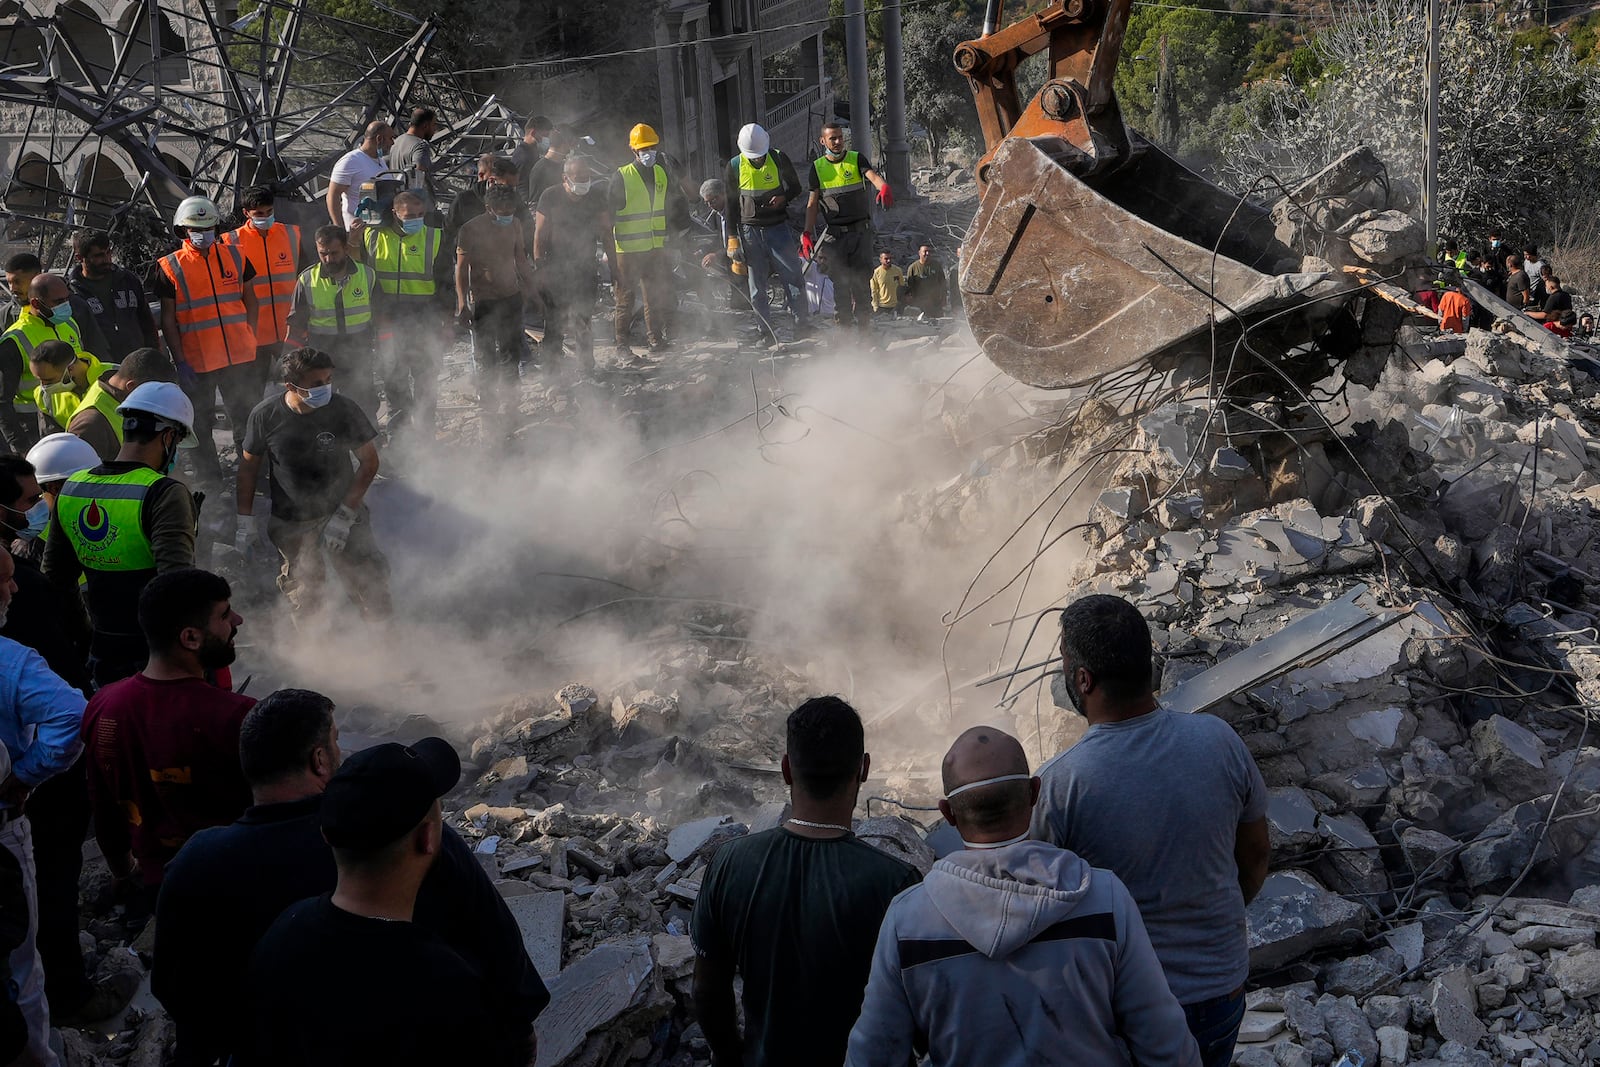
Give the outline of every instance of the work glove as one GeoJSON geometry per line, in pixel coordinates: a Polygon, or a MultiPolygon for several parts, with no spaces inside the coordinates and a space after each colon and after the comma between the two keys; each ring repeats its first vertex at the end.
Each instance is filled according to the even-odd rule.
{"type": "Polygon", "coordinates": [[[256,515],[237,515],[235,547],[240,557],[249,557],[258,539],[258,529],[256,515]]]}
{"type": "Polygon", "coordinates": [[[813,258],[815,247],[814,240],[810,232],[803,232],[800,236],[800,253],[803,258],[809,259],[813,258]]]}
{"type": "Polygon", "coordinates": [[[876,202],[885,209],[892,208],[894,204],[894,198],[891,187],[887,182],[877,190],[876,197],[876,202]]]}
{"type": "Polygon", "coordinates": [[[330,550],[341,552],[345,550],[352,528],[360,518],[358,512],[342,504],[329,520],[324,528],[322,536],[325,544],[330,550]]]}

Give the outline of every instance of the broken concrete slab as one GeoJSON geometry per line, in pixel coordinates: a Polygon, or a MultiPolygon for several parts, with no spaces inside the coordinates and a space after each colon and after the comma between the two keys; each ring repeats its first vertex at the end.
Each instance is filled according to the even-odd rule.
{"type": "Polygon", "coordinates": [[[1434,1026],[1443,1040],[1457,1042],[1470,1048],[1475,1047],[1487,1032],[1487,1027],[1478,1019],[1471,974],[1464,966],[1446,972],[1437,977],[1429,987],[1428,1003],[1433,1012],[1434,1026]]]}
{"type": "Polygon", "coordinates": [[[1542,862],[1555,856],[1554,846],[1542,832],[1545,817],[1538,804],[1531,802],[1517,805],[1494,820],[1460,853],[1459,860],[1468,885],[1475,890],[1513,879],[1530,863],[1542,862]]]}
{"type": "Polygon", "coordinates": [[[1553,956],[1549,971],[1550,976],[1565,995],[1572,998],[1589,997],[1600,993],[1600,951],[1580,947],[1568,951],[1564,956],[1553,956]]]}
{"type": "Polygon", "coordinates": [[[1242,1018],[1237,1041],[1244,1043],[1259,1043],[1268,1041],[1282,1033],[1287,1028],[1287,1017],[1282,1011],[1257,1011],[1247,1010],[1242,1018]]]}
{"type": "Polygon", "coordinates": [[[651,938],[657,965],[664,981],[672,981],[688,977],[693,972],[695,953],[690,936],[667,933],[658,933],[651,938]]]}
{"type": "Polygon", "coordinates": [[[1317,825],[1318,813],[1308,794],[1297,786],[1269,788],[1267,815],[1270,842],[1274,851],[1297,850],[1309,847],[1320,840],[1317,825]]]}
{"type": "Polygon", "coordinates": [[[927,875],[936,859],[934,850],[923,838],[916,824],[903,816],[880,816],[874,818],[856,821],[854,831],[857,837],[880,851],[911,864],[923,875],[927,875]]]}
{"type": "MultiPolygon", "coordinates": [[[[538,1043],[537,1067],[555,1067],[583,1047],[590,1034],[611,1028],[629,1009],[650,1008],[657,973],[649,938],[639,938],[603,944],[576,962],[549,984],[552,1001],[535,1022],[538,1043]]],[[[670,998],[659,1009],[663,1015],[670,1005],[670,998]]]]}
{"type": "Polygon", "coordinates": [[[1251,968],[1258,971],[1279,967],[1317,949],[1359,941],[1364,936],[1366,913],[1361,906],[1330,892],[1306,871],[1288,870],[1270,874],[1260,893],[1247,909],[1251,968]]]}
{"type": "Polygon", "coordinates": [[[1551,775],[1546,765],[1546,746],[1531,730],[1500,715],[1496,714],[1474,726],[1472,732],[1474,752],[1483,763],[1486,777],[1501,792],[1514,801],[1526,800],[1548,791],[1551,775]]]}
{"type": "Polygon", "coordinates": [[[715,834],[718,828],[728,825],[732,822],[731,816],[717,815],[696,820],[676,826],[669,834],[666,849],[668,856],[674,861],[683,862],[691,856],[715,834]]]}
{"type": "Polygon", "coordinates": [[[547,984],[561,972],[566,894],[561,892],[533,892],[506,898],[506,904],[516,922],[521,933],[524,947],[538,972],[547,984]]]}

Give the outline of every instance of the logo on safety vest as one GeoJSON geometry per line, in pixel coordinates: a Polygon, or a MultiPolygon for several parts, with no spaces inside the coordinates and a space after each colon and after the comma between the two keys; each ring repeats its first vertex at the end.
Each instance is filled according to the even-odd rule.
{"type": "Polygon", "coordinates": [[[289,257],[286,252],[280,250],[277,257],[280,262],[287,261],[289,257]]]}
{"type": "Polygon", "coordinates": [[[409,254],[416,254],[419,250],[418,246],[414,244],[406,246],[406,252],[409,254]]]}
{"type": "Polygon", "coordinates": [[[80,534],[87,542],[96,543],[104,541],[114,530],[105,511],[96,501],[91,501],[79,514],[77,523],[80,534]]]}
{"type": "Polygon", "coordinates": [[[364,297],[364,290],[358,286],[352,290],[352,295],[357,298],[364,297]]]}
{"type": "Polygon", "coordinates": [[[221,268],[221,277],[226,280],[231,280],[234,276],[226,266],[221,268]]]}

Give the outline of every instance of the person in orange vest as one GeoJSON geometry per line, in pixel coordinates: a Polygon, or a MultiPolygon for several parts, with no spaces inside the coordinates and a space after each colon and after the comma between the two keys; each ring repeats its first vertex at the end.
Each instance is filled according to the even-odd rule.
{"type": "Polygon", "coordinates": [[[293,293],[299,273],[304,267],[300,227],[275,220],[275,192],[270,186],[258,185],[247,189],[240,195],[239,208],[245,219],[241,226],[223,235],[222,242],[239,249],[255,272],[253,287],[260,309],[255,319],[257,400],[261,399],[276,363],[287,347],[287,320],[293,293]]]}
{"type": "Polygon", "coordinates": [[[1473,312],[1472,302],[1463,292],[1464,287],[1460,280],[1453,280],[1448,289],[1439,296],[1438,305],[1441,331],[1462,334],[1467,333],[1473,312]]]}
{"type": "Polygon", "coordinates": [[[178,207],[173,225],[185,239],[179,250],[160,259],[154,287],[161,300],[162,331],[196,411],[194,460],[198,479],[221,483],[222,475],[211,428],[216,396],[220,392],[235,440],[241,440],[251,409],[263,398],[255,331],[260,309],[253,282],[257,273],[237,246],[217,242],[220,215],[212,200],[196,196],[185,199],[178,207]]]}

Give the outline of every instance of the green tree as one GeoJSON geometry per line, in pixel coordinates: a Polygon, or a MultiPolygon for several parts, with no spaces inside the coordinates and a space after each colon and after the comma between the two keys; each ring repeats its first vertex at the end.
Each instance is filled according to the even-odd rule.
{"type": "Polygon", "coordinates": [[[1189,133],[1202,127],[1221,101],[1240,85],[1255,56],[1257,32],[1246,17],[1203,10],[1186,0],[1182,6],[1138,6],[1130,18],[1114,86],[1128,124],[1153,136],[1159,123],[1157,91],[1163,40],[1168,53],[1171,95],[1176,98],[1178,138],[1166,146],[1185,154],[1195,147],[1189,133]]]}
{"type": "Polygon", "coordinates": [[[909,120],[923,128],[928,138],[931,162],[938,164],[944,148],[955,142],[977,147],[983,142],[969,81],[954,68],[952,56],[957,45],[981,35],[981,20],[965,3],[906,6],[902,12],[902,36],[904,57],[906,109],[909,120]]]}

